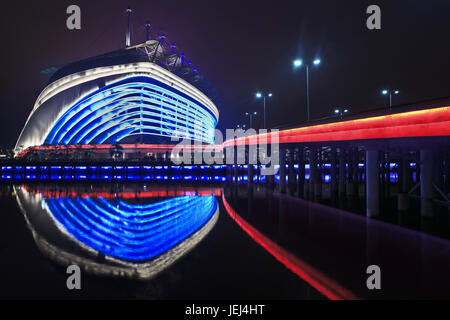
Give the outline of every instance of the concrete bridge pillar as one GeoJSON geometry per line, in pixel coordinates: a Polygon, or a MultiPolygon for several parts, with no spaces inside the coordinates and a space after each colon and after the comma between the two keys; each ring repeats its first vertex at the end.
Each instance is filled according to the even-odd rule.
{"type": "Polygon", "coordinates": [[[319,160],[318,162],[318,157],[321,157],[317,148],[311,148],[310,151],[310,186],[311,197],[316,201],[320,200],[321,196],[321,191],[322,187],[321,182],[321,168],[318,168],[319,160]]]}
{"type": "MultiPolygon", "coordinates": [[[[443,190],[444,188],[444,194],[447,195],[447,198],[450,199],[450,151],[447,151],[446,149],[444,157],[444,169],[443,167],[444,173],[444,185],[443,190]]],[[[450,204],[449,202],[448,210],[450,213],[450,204]]],[[[448,223],[450,227],[450,218],[448,222],[448,223]]]]}
{"type": "Polygon", "coordinates": [[[235,150],[235,152],[233,154],[233,160],[234,166],[233,170],[234,176],[234,182],[237,183],[238,181],[239,170],[238,169],[238,156],[237,151],[239,150],[235,150]]]}
{"type": "MultiPolygon", "coordinates": [[[[234,164],[227,163],[227,161],[223,162],[227,165],[226,168],[226,169],[227,182],[232,182],[233,171],[233,167],[231,166],[234,164]]],[[[224,154],[225,156],[224,159],[228,159],[228,157],[226,155],[228,155],[230,151],[230,147],[226,147],[224,150],[224,154]]]]}
{"type": "Polygon", "coordinates": [[[345,152],[343,148],[341,148],[343,147],[339,148],[338,161],[339,169],[338,173],[339,179],[338,187],[339,191],[339,198],[343,197],[345,194],[346,190],[345,186],[346,174],[346,165],[345,152]]]}
{"type": "Polygon", "coordinates": [[[436,152],[434,152],[434,166],[433,164],[434,171],[434,175],[433,182],[442,190],[444,190],[444,184],[445,186],[444,177],[444,157],[445,151],[443,150],[439,150],[436,152]]]}
{"type": "Polygon", "coordinates": [[[279,191],[283,193],[287,192],[286,191],[286,149],[281,147],[280,146],[279,153],[279,166],[280,164],[279,172],[280,180],[279,187],[279,191]]]}
{"type": "Polygon", "coordinates": [[[379,169],[380,165],[379,160],[379,154],[378,150],[374,149],[367,149],[366,152],[366,161],[365,165],[366,175],[366,217],[375,217],[379,215],[379,169]]]}
{"type": "Polygon", "coordinates": [[[331,146],[330,154],[329,159],[330,157],[330,166],[331,164],[330,170],[331,182],[330,187],[330,191],[331,199],[335,198],[338,191],[337,170],[337,155],[336,148],[332,147],[331,146]]]}
{"type": "Polygon", "coordinates": [[[389,151],[387,151],[386,154],[386,166],[385,191],[385,195],[386,199],[389,199],[391,195],[391,181],[390,177],[391,173],[391,165],[390,167],[391,161],[391,155],[389,151]]]}
{"type": "MultiPolygon", "coordinates": [[[[275,177],[273,173],[269,175],[262,171],[261,167],[266,167],[267,169],[268,165],[263,165],[258,163],[258,180],[264,176],[264,180],[263,184],[268,188],[271,190],[273,190],[275,186],[275,177]]],[[[272,152],[276,151],[272,149],[270,144],[268,144],[266,150],[262,149],[259,150],[259,152],[264,152],[264,156],[261,158],[266,158],[268,154],[276,158],[278,156],[280,156],[272,152]]]]}
{"type": "Polygon", "coordinates": [[[347,173],[346,182],[346,193],[348,197],[353,197],[354,195],[353,181],[354,175],[353,168],[354,170],[354,164],[353,149],[349,148],[347,152],[347,165],[348,163],[347,169],[348,175],[347,173]]]}
{"type": "Polygon", "coordinates": [[[407,152],[402,151],[399,153],[398,172],[398,211],[406,212],[409,208],[409,200],[408,193],[410,189],[410,165],[409,156],[407,152]]]}
{"type": "Polygon", "coordinates": [[[248,164],[247,171],[248,184],[253,184],[254,180],[253,182],[254,174],[254,165],[252,164],[248,164]]]}
{"type": "Polygon", "coordinates": [[[320,146],[318,149],[317,155],[318,163],[318,168],[316,177],[315,188],[316,200],[320,200],[322,197],[322,176],[324,172],[323,150],[320,146]]]}
{"type": "Polygon", "coordinates": [[[353,164],[353,174],[354,190],[354,194],[357,196],[359,196],[359,152],[358,147],[355,147],[353,151],[353,157],[354,161],[353,164]]]}
{"type": "Polygon", "coordinates": [[[445,151],[444,168],[444,190],[445,194],[449,194],[450,192],[450,151],[445,151]]]}
{"type": "Polygon", "coordinates": [[[265,178],[265,185],[269,188],[271,189],[269,190],[273,190],[275,186],[275,176],[273,175],[266,175],[265,178]]]}
{"type": "Polygon", "coordinates": [[[428,217],[433,216],[433,205],[432,201],[433,195],[433,177],[434,173],[433,162],[433,152],[429,149],[420,149],[420,179],[421,201],[421,217],[428,217]]]}
{"type": "Polygon", "coordinates": [[[349,197],[353,197],[357,196],[358,184],[357,186],[358,180],[358,161],[357,148],[355,151],[355,148],[350,148],[348,153],[348,165],[347,190],[347,194],[349,197]]]}
{"type": "Polygon", "coordinates": [[[231,179],[232,173],[231,166],[229,165],[227,165],[226,170],[226,176],[228,183],[231,179]]]}
{"type": "Polygon", "coordinates": [[[379,152],[379,159],[380,169],[379,167],[380,173],[380,196],[383,197],[384,197],[385,193],[385,177],[386,171],[385,154],[384,150],[379,152]]]}
{"type": "Polygon", "coordinates": [[[304,197],[304,193],[305,175],[305,165],[304,158],[303,147],[299,147],[297,155],[297,160],[298,168],[297,173],[298,175],[297,192],[298,197],[304,197]]]}
{"type": "Polygon", "coordinates": [[[296,191],[297,185],[297,181],[296,172],[294,167],[295,161],[295,150],[296,149],[292,148],[288,150],[288,185],[290,193],[294,193],[296,191]]]}

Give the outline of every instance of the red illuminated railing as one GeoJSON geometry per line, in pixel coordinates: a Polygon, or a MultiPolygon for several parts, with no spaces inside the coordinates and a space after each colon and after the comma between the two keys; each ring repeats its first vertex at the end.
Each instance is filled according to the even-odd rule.
{"type": "Polygon", "coordinates": [[[261,143],[267,139],[267,143],[275,142],[284,143],[304,142],[339,141],[376,139],[414,137],[446,136],[450,135],[450,107],[442,107],[438,108],[415,111],[351,120],[278,131],[278,136],[273,133],[262,134],[237,138],[233,140],[229,140],[224,143],[224,147],[235,145],[244,145],[261,143]]]}

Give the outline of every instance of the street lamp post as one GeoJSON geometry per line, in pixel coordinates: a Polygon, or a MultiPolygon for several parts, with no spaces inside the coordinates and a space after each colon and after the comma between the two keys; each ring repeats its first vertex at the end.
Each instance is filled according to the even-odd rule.
{"type": "Polygon", "coordinates": [[[392,106],[392,97],[393,93],[395,95],[399,94],[399,91],[397,90],[392,91],[390,90],[385,89],[383,90],[382,91],[382,95],[389,95],[389,107],[391,110],[392,106]]]}
{"type": "MultiPolygon", "coordinates": [[[[307,63],[306,65],[306,77],[307,97],[307,120],[309,123],[310,119],[310,94],[309,71],[310,67],[307,63]]],[[[302,59],[297,59],[293,61],[294,68],[298,68],[302,66],[304,64],[303,63],[302,59]]],[[[316,59],[312,62],[314,66],[316,66],[320,65],[321,61],[320,59],[316,59]]]]}
{"type": "MultiPolygon", "coordinates": [[[[265,94],[260,93],[262,92],[257,92],[255,96],[259,99],[262,98],[263,98],[263,111],[264,125],[264,129],[266,129],[266,96],[265,94]]],[[[274,95],[271,93],[270,93],[266,95],[269,99],[270,98],[274,95]]]]}
{"type": "Polygon", "coordinates": [[[257,115],[257,112],[246,112],[245,115],[248,116],[249,116],[249,121],[250,127],[249,127],[251,130],[252,126],[252,117],[257,115]]]}
{"type": "Polygon", "coordinates": [[[347,113],[348,113],[348,109],[341,109],[337,108],[334,110],[334,114],[339,115],[342,120],[342,116],[347,113]]]}

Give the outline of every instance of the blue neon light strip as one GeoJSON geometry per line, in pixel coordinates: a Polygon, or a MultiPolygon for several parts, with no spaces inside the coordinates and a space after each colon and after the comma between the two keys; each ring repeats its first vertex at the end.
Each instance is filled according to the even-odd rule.
{"type": "Polygon", "coordinates": [[[205,224],[212,216],[217,208],[216,197],[212,196],[185,196],[173,198],[155,203],[147,204],[130,204],[120,200],[108,200],[101,198],[68,198],[48,199],[44,200],[49,211],[56,220],[63,225],[67,232],[79,241],[86,245],[107,255],[130,261],[141,261],[148,260],[168,250],[188,237],[205,224]]]}
{"type": "Polygon", "coordinates": [[[191,139],[214,143],[214,129],[217,123],[217,118],[205,107],[200,103],[186,97],[177,90],[167,86],[153,79],[146,77],[132,77],[100,89],[77,102],[71,107],[56,121],[45,140],[45,144],[53,145],[58,144],[97,144],[108,143],[113,144],[119,142],[127,136],[140,135],[175,136],[175,132],[181,133],[191,139]]]}

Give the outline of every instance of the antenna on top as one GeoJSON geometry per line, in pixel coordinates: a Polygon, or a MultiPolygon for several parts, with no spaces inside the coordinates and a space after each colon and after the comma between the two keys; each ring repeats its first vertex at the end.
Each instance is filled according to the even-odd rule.
{"type": "Polygon", "coordinates": [[[150,39],[150,21],[146,21],[145,25],[146,33],[146,41],[149,41],[150,39]]]}
{"type": "Polygon", "coordinates": [[[128,47],[130,46],[131,38],[130,21],[131,19],[131,14],[132,10],[131,7],[129,7],[126,9],[127,15],[127,24],[126,41],[126,47],[128,47]]]}

